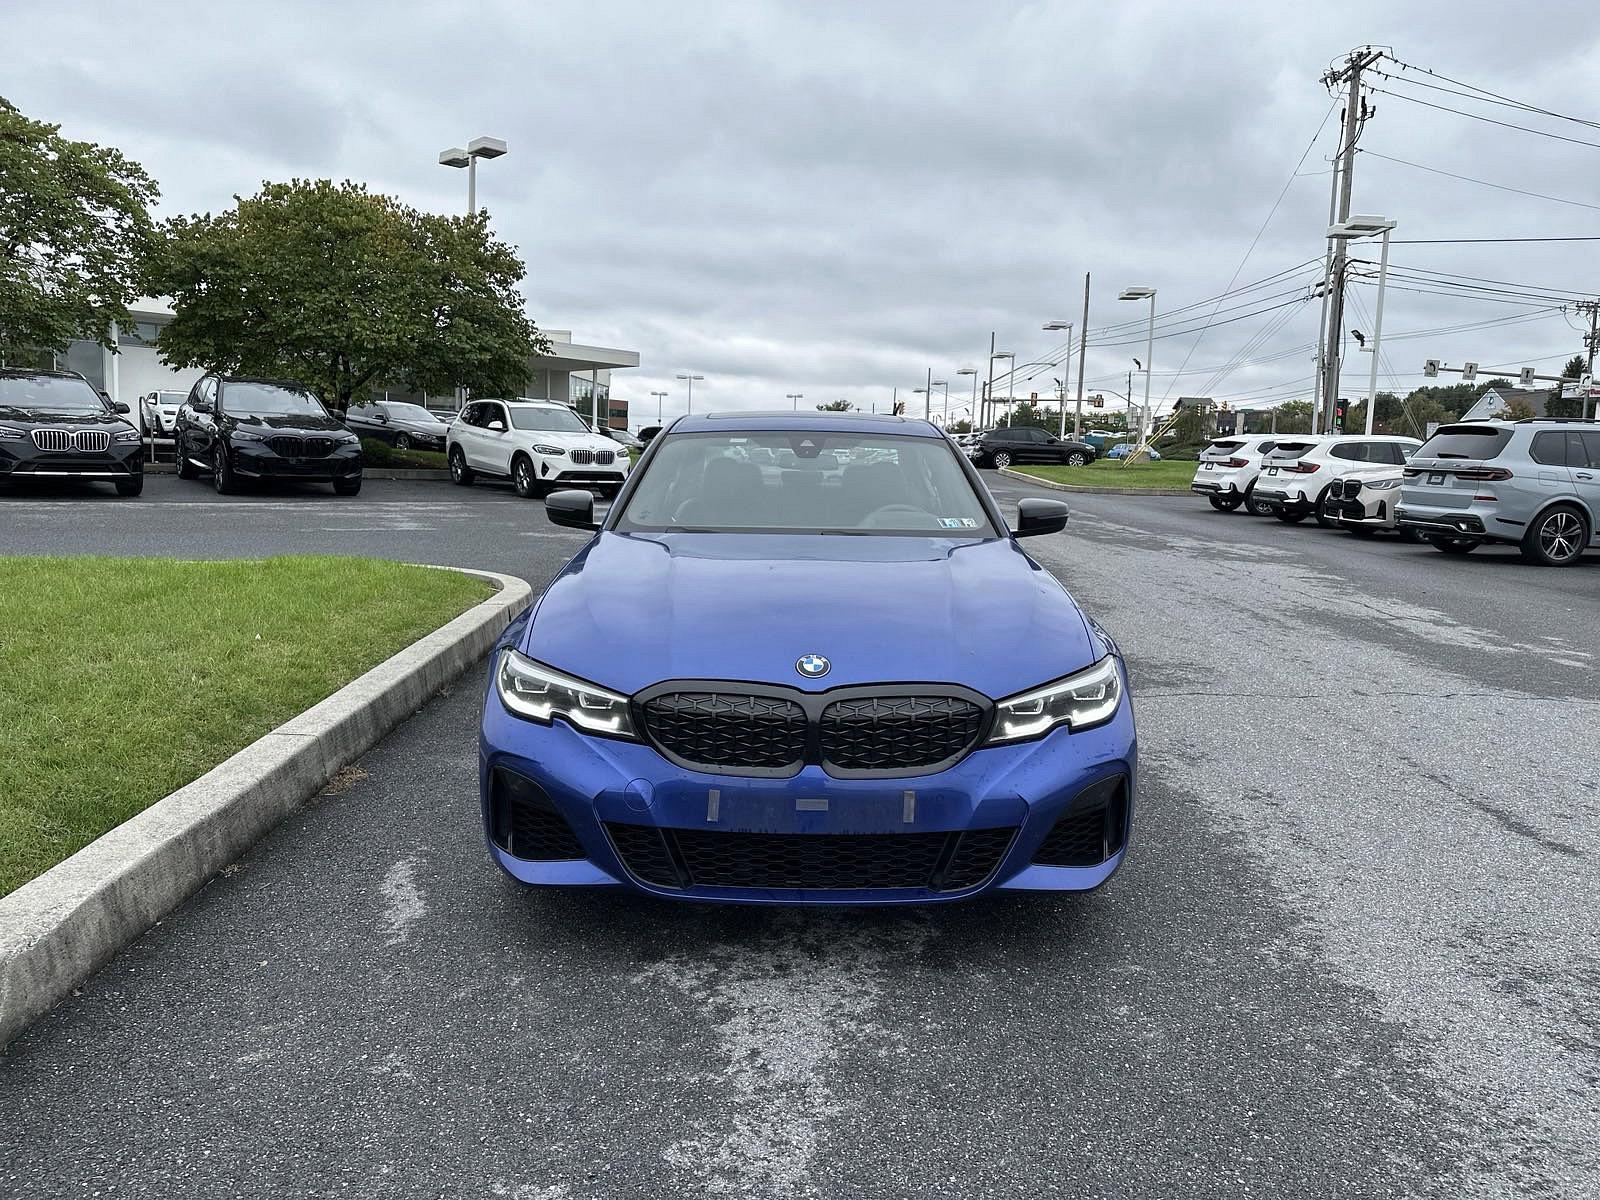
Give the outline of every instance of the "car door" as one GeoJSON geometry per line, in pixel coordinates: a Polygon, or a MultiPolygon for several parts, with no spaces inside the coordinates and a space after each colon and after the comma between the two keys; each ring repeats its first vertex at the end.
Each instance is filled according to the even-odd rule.
{"type": "Polygon", "coordinates": [[[483,448],[482,457],[484,469],[503,475],[509,475],[513,441],[509,415],[503,403],[484,402],[484,422],[477,432],[482,441],[483,448]]]}
{"type": "Polygon", "coordinates": [[[1568,464],[1576,493],[1590,513],[1592,539],[1600,539],[1600,430],[1568,430],[1567,434],[1568,442],[1568,464]]]}
{"type": "Polygon", "coordinates": [[[481,449],[477,440],[480,432],[479,425],[484,405],[478,402],[466,404],[455,422],[451,426],[450,439],[460,450],[468,466],[474,468],[480,467],[481,449]]]}
{"type": "Polygon", "coordinates": [[[196,384],[185,407],[187,414],[180,450],[185,457],[205,462],[209,461],[216,430],[216,414],[218,390],[218,379],[213,376],[205,376],[196,384]]]}
{"type": "Polygon", "coordinates": [[[386,431],[387,420],[381,405],[377,403],[369,403],[350,407],[345,414],[345,424],[359,436],[376,438],[385,441],[392,441],[392,435],[386,431]]]}

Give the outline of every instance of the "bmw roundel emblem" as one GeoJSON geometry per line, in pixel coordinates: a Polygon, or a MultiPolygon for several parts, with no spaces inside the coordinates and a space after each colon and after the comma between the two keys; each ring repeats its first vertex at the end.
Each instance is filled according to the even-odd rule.
{"type": "Polygon", "coordinates": [[[809,678],[818,678],[827,674],[831,666],[830,660],[819,654],[812,653],[801,656],[797,661],[796,668],[800,674],[809,678]]]}

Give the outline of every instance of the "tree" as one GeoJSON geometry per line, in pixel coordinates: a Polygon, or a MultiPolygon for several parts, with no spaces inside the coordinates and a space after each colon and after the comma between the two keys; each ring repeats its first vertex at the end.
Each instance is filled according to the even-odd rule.
{"type": "Polygon", "coordinates": [[[165,250],[156,276],[162,291],[172,296],[176,315],[157,340],[163,359],[174,365],[298,379],[338,412],[374,383],[390,383],[437,394],[459,386],[487,395],[519,395],[527,381],[528,359],[548,345],[525,314],[517,288],[524,266],[510,247],[489,237],[486,213],[456,218],[425,214],[352,182],[299,181],[264,185],[260,193],[224,213],[168,221],[165,250]]]}
{"type": "Polygon", "coordinates": [[[62,351],[73,339],[86,338],[113,350],[112,323],[130,320],[128,307],[141,293],[155,234],[148,207],[160,193],[147,172],[115,149],[63,138],[58,126],[29,119],[0,96],[0,361],[33,350],[62,351]]]}
{"type": "Polygon", "coordinates": [[[847,400],[842,398],[837,400],[817,405],[817,411],[828,412],[845,412],[852,411],[853,405],[847,400]]]}
{"type": "MultiPolygon", "coordinates": [[[[1310,433],[1313,413],[1311,402],[1307,400],[1295,400],[1276,405],[1276,431],[1280,433],[1310,433]]],[[[1268,429],[1272,428],[1269,417],[1268,429]]]]}
{"type": "Polygon", "coordinates": [[[1579,381],[1588,370],[1587,361],[1584,355],[1576,355],[1567,361],[1561,372],[1561,379],[1579,381]]]}
{"type": "Polygon", "coordinates": [[[1532,406],[1528,400],[1519,396],[1511,396],[1503,399],[1501,407],[1490,416],[1498,419],[1508,421],[1514,421],[1534,418],[1536,414],[1532,406]]]}

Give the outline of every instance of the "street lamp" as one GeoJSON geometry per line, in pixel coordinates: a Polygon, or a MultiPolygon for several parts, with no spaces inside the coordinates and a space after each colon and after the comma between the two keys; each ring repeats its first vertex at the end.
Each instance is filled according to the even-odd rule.
{"type": "Polygon", "coordinates": [[[1148,299],[1150,303],[1149,321],[1147,335],[1147,352],[1144,364],[1146,383],[1143,410],[1141,416],[1141,442],[1145,434],[1145,427],[1149,424],[1150,392],[1153,358],[1153,335],[1157,289],[1149,286],[1134,286],[1126,288],[1118,298],[1123,301],[1148,299]]]}
{"type": "Polygon", "coordinates": [[[1382,243],[1372,343],[1369,351],[1372,356],[1365,424],[1365,433],[1370,436],[1373,432],[1376,403],[1376,392],[1390,237],[1398,222],[1380,216],[1358,215],[1329,227],[1327,235],[1330,239],[1345,241],[1381,235],[1382,243]]]}
{"type": "MultiPolygon", "coordinates": [[[[944,380],[931,380],[931,388],[944,388],[944,414],[945,422],[948,423],[949,407],[949,401],[948,382],[944,380]]],[[[931,404],[931,393],[930,395],[930,406],[931,404]]]]}
{"type": "MultiPolygon", "coordinates": [[[[1058,321],[1050,321],[1043,324],[1041,328],[1045,331],[1056,331],[1065,330],[1067,334],[1067,352],[1063,364],[1063,374],[1060,386],[1060,420],[1058,436],[1065,439],[1065,408],[1066,382],[1070,375],[1072,352],[1072,333],[1074,326],[1072,322],[1058,321]]],[[[1081,399],[1075,416],[1074,429],[1074,438],[1079,436],[1081,424],[1081,399]]]]}
{"type": "MultiPolygon", "coordinates": [[[[993,393],[993,362],[1001,359],[1007,360],[1011,365],[1010,370],[1014,372],[1015,355],[1011,352],[997,352],[990,355],[990,375],[989,402],[992,407],[995,401],[993,393]]],[[[1009,400],[1007,409],[1009,425],[1009,400]]],[[[1008,388],[1008,396],[1012,389],[1008,388]]]]}
{"type": "Polygon", "coordinates": [[[468,172],[468,201],[467,216],[471,216],[477,211],[475,190],[476,163],[477,159],[493,159],[504,155],[507,151],[506,141],[498,138],[481,136],[471,140],[465,149],[454,147],[441,152],[437,159],[441,165],[457,168],[465,167],[468,172]]]}
{"type": "Polygon", "coordinates": [[[661,391],[652,391],[650,394],[658,399],[658,427],[663,423],[663,405],[665,397],[670,393],[662,389],[661,391]]]}
{"type": "Polygon", "coordinates": [[[685,381],[687,385],[687,390],[686,413],[692,412],[692,394],[693,382],[702,380],[706,377],[701,374],[678,374],[674,377],[680,381],[685,381]]]}
{"type": "MultiPolygon", "coordinates": [[[[969,411],[969,431],[973,429],[972,422],[973,416],[976,412],[977,402],[978,372],[975,367],[963,367],[956,370],[957,376],[972,376],[972,392],[971,407],[969,411]]],[[[948,417],[946,423],[948,428],[948,417]]]]}
{"type": "Polygon", "coordinates": [[[794,411],[798,411],[798,400],[804,398],[804,393],[790,393],[784,396],[794,402],[793,405],[794,411]]]}

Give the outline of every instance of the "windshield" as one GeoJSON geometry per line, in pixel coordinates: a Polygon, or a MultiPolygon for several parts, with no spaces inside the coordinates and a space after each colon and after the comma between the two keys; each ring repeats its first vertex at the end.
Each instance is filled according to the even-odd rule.
{"type": "Polygon", "coordinates": [[[782,430],[761,432],[670,434],[660,445],[614,528],[626,531],[789,532],[993,537],[997,533],[949,443],[945,438],[921,438],[862,431],[845,433],[782,430]]]}
{"type": "Polygon", "coordinates": [[[583,433],[589,432],[588,427],[570,410],[563,408],[521,408],[513,406],[510,410],[513,424],[519,430],[583,433]]]}
{"type": "Polygon", "coordinates": [[[230,382],[222,384],[222,409],[230,414],[253,415],[300,415],[327,416],[326,411],[318,399],[309,392],[277,385],[262,383],[230,382]]]}
{"type": "Polygon", "coordinates": [[[434,423],[438,421],[437,417],[424,408],[418,405],[406,403],[389,402],[386,406],[387,414],[393,419],[398,419],[434,423]]]}
{"type": "Polygon", "coordinates": [[[97,392],[84,379],[40,374],[0,377],[0,407],[52,414],[100,414],[107,411],[107,407],[97,392]]]}
{"type": "Polygon", "coordinates": [[[1442,427],[1418,451],[1410,451],[1407,456],[1418,455],[1425,458],[1444,459],[1464,459],[1484,461],[1495,458],[1511,439],[1513,431],[1507,427],[1455,425],[1442,427]]]}

